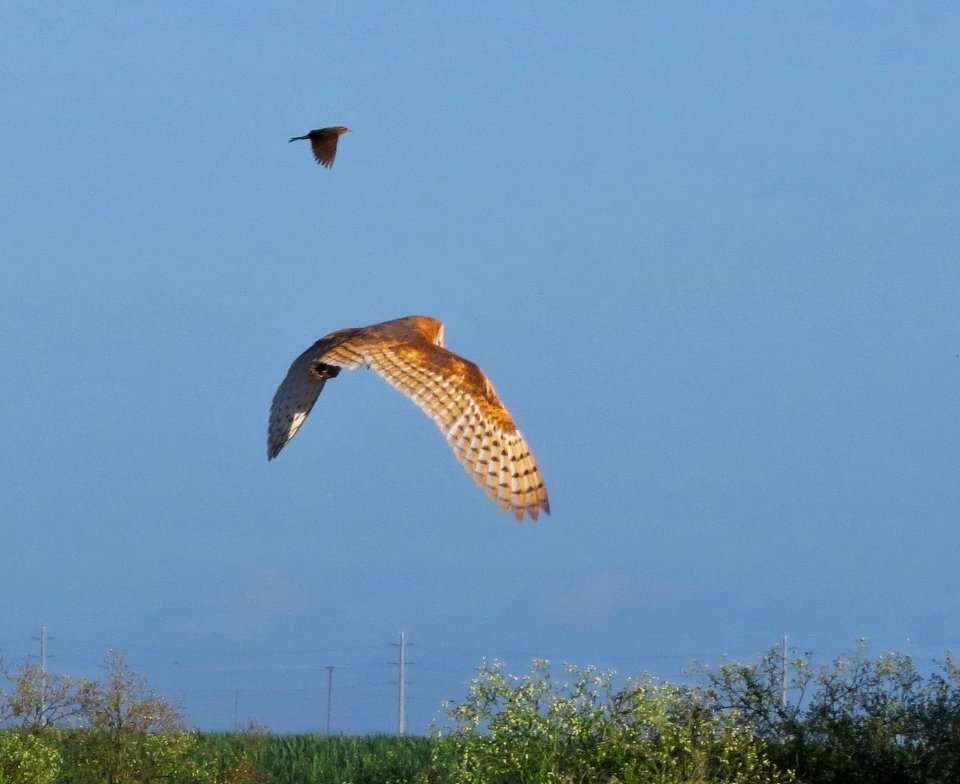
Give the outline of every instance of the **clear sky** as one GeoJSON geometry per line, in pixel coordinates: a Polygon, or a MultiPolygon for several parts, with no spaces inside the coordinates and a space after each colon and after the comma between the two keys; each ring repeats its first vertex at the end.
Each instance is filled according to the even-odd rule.
{"type": "Polygon", "coordinates": [[[0,651],[8,662],[36,653],[41,624],[49,627],[52,670],[90,676],[113,647],[204,730],[254,718],[280,732],[322,729],[326,665],[334,665],[334,732],[394,730],[398,632],[408,632],[410,729],[424,731],[445,699],[459,699],[484,656],[520,671],[535,655],[679,680],[692,660],[751,659],[788,633],[794,645],[829,659],[865,636],[873,650],[898,649],[926,663],[958,645],[960,384],[960,7],[955,3],[451,3],[17,2],[0,3],[0,369],[0,575],[0,651]],[[324,333],[418,312],[444,319],[448,347],[476,361],[490,376],[530,442],[550,489],[553,515],[523,526],[496,511],[456,462],[431,422],[371,372],[345,373],[329,384],[305,428],[275,462],[265,460],[267,407],[291,360],[324,333]],[[338,123],[351,127],[329,172],[288,137],[338,123]]]}

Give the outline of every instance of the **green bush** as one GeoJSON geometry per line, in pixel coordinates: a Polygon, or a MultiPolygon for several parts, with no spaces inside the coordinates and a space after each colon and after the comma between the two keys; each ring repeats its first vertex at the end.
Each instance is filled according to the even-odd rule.
{"type": "Polygon", "coordinates": [[[703,668],[702,672],[716,709],[733,709],[754,732],[767,741],[771,759],[796,771],[798,780],[807,784],[828,784],[845,781],[862,781],[874,784],[956,784],[960,779],[960,667],[949,657],[939,664],[939,669],[924,679],[906,654],[888,653],[869,659],[862,640],[853,653],[816,666],[807,653],[785,661],[783,652],[775,646],[756,663],[729,662],[714,670],[703,668]]]}
{"type": "Polygon", "coordinates": [[[526,676],[507,675],[498,661],[480,668],[464,703],[448,705],[448,714],[457,726],[436,749],[432,768],[421,780],[461,784],[646,784],[653,781],[659,784],[769,784],[791,780],[790,774],[774,767],[766,758],[763,745],[732,716],[712,709],[699,691],[644,679],[618,691],[613,688],[612,675],[589,667],[582,671],[567,665],[563,682],[555,682],[548,661],[536,660],[526,676]]]}
{"type": "Polygon", "coordinates": [[[191,731],[152,733],[129,732],[117,735],[99,730],[83,729],[59,732],[64,758],[63,771],[57,784],[146,784],[150,782],[166,782],[170,784],[220,784],[227,780],[219,760],[198,742],[198,735],[191,731]]]}
{"type": "Polygon", "coordinates": [[[0,784],[52,784],[56,778],[60,767],[61,759],[59,751],[52,745],[38,736],[20,731],[0,731],[0,784]]]}

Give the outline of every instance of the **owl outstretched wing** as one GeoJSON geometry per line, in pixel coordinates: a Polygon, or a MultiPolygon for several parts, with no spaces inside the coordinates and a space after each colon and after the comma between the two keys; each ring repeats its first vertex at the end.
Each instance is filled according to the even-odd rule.
{"type": "Polygon", "coordinates": [[[409,398],[433,420],[468,473],[502,511],[511,510],[519,521],[527,515],[536,520],[540,512],[550,513],[547,491],[532,452],[486,375],[475,364],[445,349],[442,345],[442,324],[436,320],[412,316],[423,323],[404,319],[355,330],[345,330],[326,337],[298,358],[275,396],[271,414],[268,455],[273,458],[301,426],[327,380],[339,369],[356,369],[366,365],[409,398]]]}
{"type": "Polygon", "coordinates": [[[268,426],[268,443],[267,450],[268,460],[275,458],[301,427],[315,404],[327,380],[339,374],[339,367],[325,366],[319,360],[328,349],[347,334],[358,330],[343,330],[324,337],[295,359],[275,394],[271,405],[268,426]]]}

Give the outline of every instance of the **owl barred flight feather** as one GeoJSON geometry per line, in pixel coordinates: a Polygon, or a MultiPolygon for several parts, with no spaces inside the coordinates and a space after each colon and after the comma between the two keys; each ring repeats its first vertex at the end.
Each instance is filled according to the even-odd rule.
{"type": "Polygon", "coordinates": [[[342,369],[356,370],[366,365],[419,406],[435,422],[463,466],[503,512],[511,509],[519,521],[527,514],[535,521],[541,511],[550,513],[546,488],[530,450],[489,380],[477,365],[443,348],[443,323],[426,316],[412,316],[360,328],[339,330],[322,338],[293,362],[271,405],[268,435],[268,459],[274,459],[303,424],[328,379],[336,377],[342,369]]]}

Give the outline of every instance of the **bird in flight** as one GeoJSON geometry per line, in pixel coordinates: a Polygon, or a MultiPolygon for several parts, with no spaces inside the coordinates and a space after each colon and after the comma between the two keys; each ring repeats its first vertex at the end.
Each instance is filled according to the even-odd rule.
{"type": "Polygon", "coordinates": [[[459,461],[501,511],[512,511],[519,522],[528,514],[535,521],[541,511],[549,514],[550,508],[546,488],[531,451],[486,375],[473,363],[445,349],[443,322],[427,316],[410,316],[365,327],[342,329],[322,338],[294,360],[272,401],[268,431],[268,459],[273,459],[301,428],[327,381],[337,376],[341,369],[355,370],[367,366],[414,402],[438,426],[459,461]]]}
{"type": "Polygon", "coordinates": [[[332,167],[336,155],[338,140],[341,135],[350,132],[350,129],[342,126],[324,128],[312,130],[307,135],[289,138],[289,142],[300,140],[310,140],[313,154],[318,164],[328,168],[332,167]]]}

